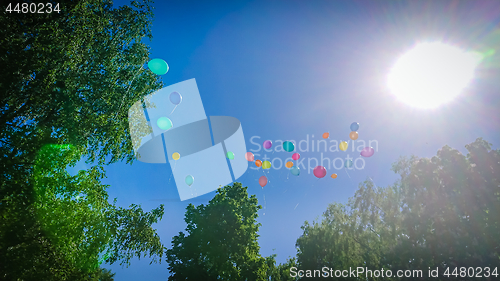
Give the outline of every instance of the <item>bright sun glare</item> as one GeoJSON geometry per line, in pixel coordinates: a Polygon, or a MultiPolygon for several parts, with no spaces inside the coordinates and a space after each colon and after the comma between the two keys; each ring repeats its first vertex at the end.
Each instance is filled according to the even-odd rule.
{"type": "Polygon", "coordinates": [[[462,91],[469,83],[473,77],[475,67],[478,65],[482,58],[480,54],[472,52],[467,52],[456,47],[438,42],[422,43],[416,46],[401,57],[392,68],[388,76],[388,87],[400,100],[412,106],[420,108],[434,108],[442,104],[450,101],[462,91]]]}

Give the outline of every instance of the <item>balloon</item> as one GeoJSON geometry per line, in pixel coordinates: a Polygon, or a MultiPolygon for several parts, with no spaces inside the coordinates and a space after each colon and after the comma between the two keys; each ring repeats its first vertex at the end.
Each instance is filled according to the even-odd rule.
{"type": "Polygon", "coordinates": [[[356,140],[358,137],[358,132],[354,131],[352,131],[349,135],[349,136],[352,140],[356,140]]]}
{"type": "Polygon", "coordinates": [[[267,169],[271,168],[271,162],[269,161],[266,161],[262,162],[262,167],[263,169],[267,169]]]}
{"type": "Polygon", "coordinates": [[[327,132],[326,131],[323,135],[323,138],[326,139],[329,137],[329,133],[327,132]]]}
{"type": "Polygon", "coordinates": [[[348,143],[345,141],[344,141],[340,143],[339,146],[340,150],[345,151],[346,151],[348,147],[348,143]]]}
{"type": "Polygon", "coordinates": [[[271,148],[272,146],[272,142],[270,140],[266,140],[263,144],[264,148],[267,149],[271,148]]]}
{"type": "Polygon", "coordinates": [[[176,152],[172,154],[172,158],[175,160],[179,160],[180,158],[180,154],[177,152],[176,152]]]}
{"type": "Polygon", "coordinates": [[[285,141],[283,144],[283,149],[287,152],[292,152],[294,149],[294,145],[293,143],[289,141],[285,141]]]}
{"type": "Polygon", "coordinates": [[[288,168],[294,167],[292,166],[294,165],[293,162],[289,161],[288,161],[285,166],[288,168]]]}
{"type": "Polygon", "coordinates": [[[371,157],[374,153],[374,149],[371,147],[366,147],[361,151],[360,155],[364,157],[371,157]]]}
{"type": "Polygon", "coordinates": [[[148,68],[154,73],[158,75],[163,75],[167,73],[169,69],[168,64],[162,59],[157,58],[148,62],[148,68]]]}
{"type": "Polygon", "coordinates": [[[349,168],[348,169],[352,167],[353,165],[353,161],[350,159],[346,161],[345,164],[345,168],[349,168]]]}
{"type": "Polygon", "coordinates": [[[228,151],[227,154],[227,158],[231,160],[235,159],[234,158],[234,153],[230,151],[228,151]]]}
{"type": "Polygon", "coordinates": [[[290,170],[293,175],[298,176],[300,174],[300,170],[297,166],[293,166],[290,170]]]}
{"type": "Polygon", "coordinates": [[[186,175],[185,181],[188,186],[191,186],[192,185],[194,181],[194,177],[192,175],[188,175],[187,177],[186,175]]]}
{"type": "Polygon", "coordinates": [[[336,177],[337,179],[337,173],[336,175],[335,173],[331,175],[331,178],[335,179],[336,177]]]}
{"type": "Polygon", "coordinates": [[[357,131],[359,128],[359,123],[355,122],[353,122],[350,126],[351,131],[357,131]]]}
{"type": "Polygon", "coordinates": [[[255,164],[257,167],[261,167],[262,165],[262,161],[261,160],[257,160],[256,159],[255,164]]]}
{"type": "Polygon", "coordinates": [[[254,161],[254,154],[250,152],[247,152],[245,155],[246,160],[251,162],[254,161]]]}
{"type": "Polygon", "coordinates": [[[292,159],[294,160],[298,160],[300,158],[300,154],[299,153],[295,153],[292,155],[292,159]]]}
{"type": "Polygon", "coordinates": [[[160,129],[164,130],[168,130],[169,129],[173,126],[172,122],[169,118],[165,117],[159,117],[157,121],[157,125],[160,129]]]}
{"type": "Polygon", "coordinates": [[[322,178],[326,175],[326,171],[325,167],[321,166],[316,166],[318,167],[315,167],[313,171],[314,175],[318,178],[322,178]]]}
{"type": "Polygon", "coordinates": [[[268,182],[268,181],[267,177],[263,176],[262,175],[259,179],[259,185],[260,183],[261,187],[264,187],[268,182]]]}
{"type": "Polygon", "coordinates": [[[180,104],[182,100],[182,96],[177,92],[172,92],[170,95],[170,100],[172,104],[176,105],[180,104]]]}

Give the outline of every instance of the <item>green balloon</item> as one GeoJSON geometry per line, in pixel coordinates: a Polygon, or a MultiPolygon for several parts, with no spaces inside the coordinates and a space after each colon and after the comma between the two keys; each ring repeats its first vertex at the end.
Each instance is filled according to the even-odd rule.
{"type": "Polygon", "coordinates": [[[192,185],[194,181],[194,177],[192,175],[188,175],[187,177],[186,175],[185,181],[188,186],[191,186],[192,185]]]}
{"type": "Polygon", "coordinates": [[[263,169],[267,169],[271,168],[271,162],[269,161],[263,161],[262,163],[262,167],[263,169]]]}
{"type": "Polygon", "coordinates": [[[230,151],[228,152],[227,153],[227,158],[231,160],[235,159],[234,158],[234,153],[230,151]]]}
{"type": "Polygon", "coordinates": [[[285,141],[283,144],[283,149],[288,152],[290,152],[294,151],[294,145],[293,143],[289,141],[285,141]]]}
{"type": "Polygon", "coordinates": [[[154,73],[158,75],[163,75],[167,73],[169,69],[168,65],[164,60],[157,58],[148,62],[148,68],[154,73]]]}
{"type": "Polygon", "coordinates": [[[157,121],[157,125],[160,129],[165,130],[166,130],[170,129],[173,125],[170,119],[166,117],[160,117],[157,121]]]}

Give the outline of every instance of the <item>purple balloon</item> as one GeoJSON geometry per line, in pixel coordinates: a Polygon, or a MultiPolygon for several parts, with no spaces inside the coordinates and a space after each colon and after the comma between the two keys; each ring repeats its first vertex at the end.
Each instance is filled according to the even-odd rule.
{"type": "Polygon", "coordinates": [[[170,95],[170,100],[172,104],[176,105],[180,104],[182,100],[182,96],[177,92],[172,92],[170,95]]]}
{"type": "Polygon", "coordinates": [[[264,148],[267,149],[271,148],[272,146],[272,142],[270,140],[266,140],[263,144],[264,148]]]}
{"type": "Polygon", "coordinates": [[[374,149],[371,147],[366,147],[361,151],[360,155],[364,157],[371,157],[374,153],[374,149]]]}

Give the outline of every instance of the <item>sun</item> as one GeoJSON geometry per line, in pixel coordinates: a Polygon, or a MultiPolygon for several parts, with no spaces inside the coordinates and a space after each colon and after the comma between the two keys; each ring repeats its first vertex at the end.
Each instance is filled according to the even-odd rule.
{"type": "Polygon", "coordinates": [[[467,52],[459,48],[439,42],[420,43],[398,59],[388,75],[387,84],[392,93],[396,95],[400,100],[409,105],[419,108],[435,108],[442,104],[449,102],[460,93],[469,84],[473,77],[474,70],[481,60],[483,56],[475,52],[467,52]]]}

